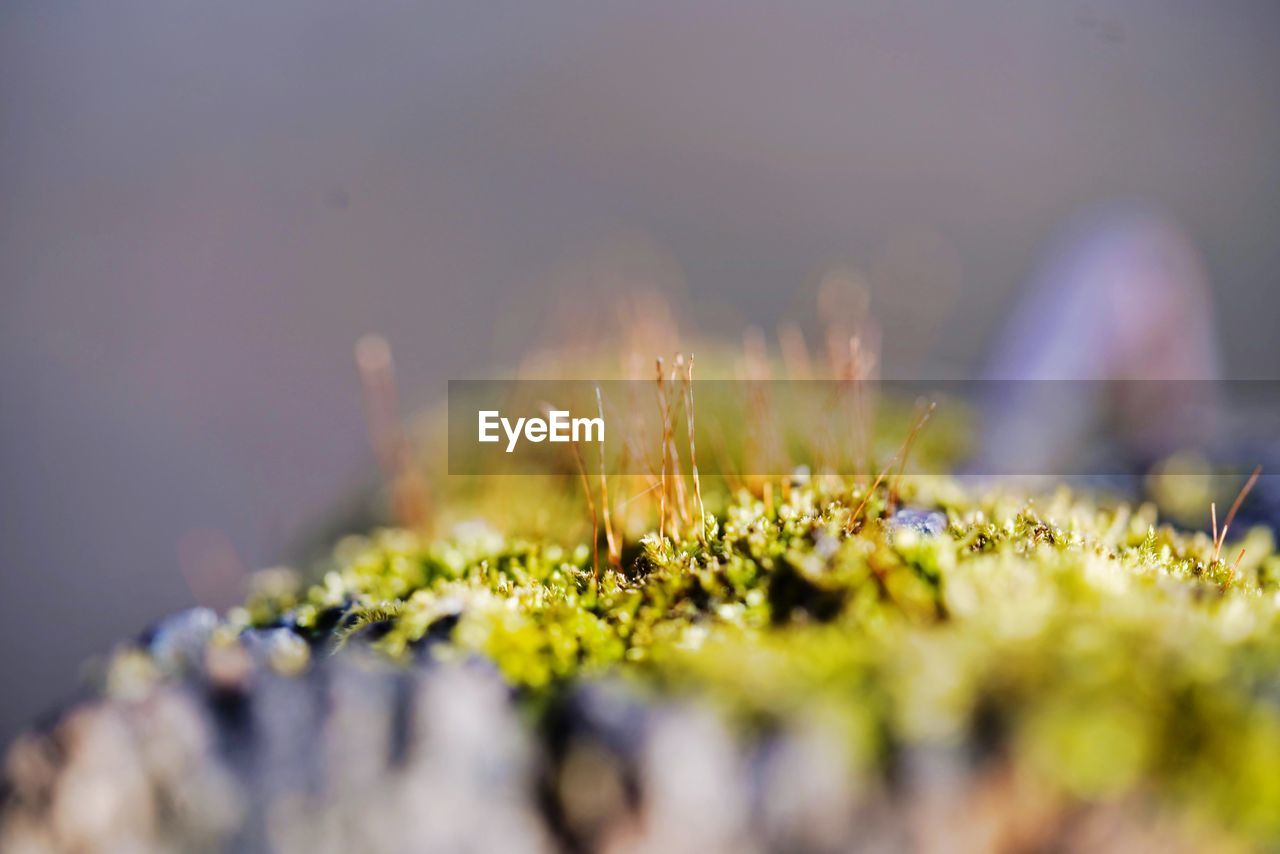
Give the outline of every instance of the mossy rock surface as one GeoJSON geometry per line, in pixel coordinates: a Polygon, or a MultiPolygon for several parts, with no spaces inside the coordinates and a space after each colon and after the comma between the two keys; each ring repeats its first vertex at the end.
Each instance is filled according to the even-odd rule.
{"type": "Polygon", "coordinates": [[[624,539],[621,566],[592,566],[593,548],[512,536],[475,522],[438,538],[394,528],[345,539],[309,574],[267,570],[244,606],[221,618],[202,610],[173,618],[115,654],[104,672],[102,695],[19,740],[9,758],[4,850],[54,848],[374,850],[842,850],[891,847],[983,849],[1274,846],[1280,839],[1280,565],[1265,530],[1250,531],[1216,558],[1210,537],[1162,526],[1150,507],[1101,506],[1065,493],[1033,501],[926,477],[876,488],[821,477],[772,483],[769,500],[746,491],[709,495],[707,519],[624,539]]]}

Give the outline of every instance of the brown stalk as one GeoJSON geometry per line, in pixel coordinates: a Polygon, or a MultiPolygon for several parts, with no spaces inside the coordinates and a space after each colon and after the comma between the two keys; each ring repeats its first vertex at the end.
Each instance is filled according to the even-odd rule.
{"type": "Polygon", "coordinates": [[[1233,580],[1245,553],[1246,549],[1242,548],[1239,553],[1228,574],[1226,582],[1224,586],[1230,585],[1233,580]]]}
{"type": "Polygon", "coordinates": [[[889,465],[884,468],[878,475],[857,507],[846,524],[845,529],[845,534],[852,534],[854,529],[854,525],[864,509],[871,496],[887,474],[894,461],[892,459],[889,465]]]}
{"type": "Polygon", "coordinates": [[[786,322],[779,325],[777,336],[784,364],[789,379],[805,381],[813,378],[812,362],[805,337],[798,324],[791,322],[786,322]]]}
{"type": "Polygon", "coordinates": [[[1238,494],[1235,500],[1231,506],[1215,541],[1215,547],[1212,560],[1217,561],[1222,547],[1225,541],[1229,527],[1245,499],[1254,486],[1262,471],[1261,464],[1255,469],[1238,494]]]}
{"type": "Polygon", "coordinates": [[[690,354],[687,364],[684,384],[686,400],[687,427],[692,476],[697,507],[697,521],[698,539],[706,545],[705,522],[706,517],[696,453],[695,434],[694,395],[692,382],[693,376],[693,355],[690,354]]]}
{"type": "Polygon", "coordinates": [[[664,385],[663,359],[659,356],[656,360],[656,371],[657,393],[662,428],[663,434],[660,441],[661,456],[659,510],[659,532],[660,538],[665,538],[665,525],[667,516],[668,486],[667,471],[668,473],[667,416],[667,403],[664,385]]]}
{"type": "Polygon", "coordinates": [[[679,450],[675,437],[676,424],[681,397],[681,393],[677,383],[680,377],[680,370],[684,364],[683,354],[677,354],[675,364],[670,375],[667,392],[670,396],[668,407],[670,423],[663,428],[669,442],[674,478],[675,506],[678,510],[682,526],[687,527],[690,523],[691,513],[688,506],[689,498],[680,464],[679,450]]]}
{"type": "Polygon", "coordinates": [[[772,487],[768,480],[777,470],[783,455],[775,424],[771,418],[767,381],[771,378],[767,344],[763,334],[757,327],[749,327],[743,333],[743,356],[741,373],[746,382],[746,439],[744,451],[744,479],[753,493],[759,487],[768,513],[773,505],[772,487]],[[752,474],[753,470],[764,474],[752,474]]]}
{"type": "MultiPolygon", "coordinates": [[[[599,529],[597,511],[580,447],[576,439],[570,434],[569,442],[572,455],[576,465],[586,501],[592,530],[591,540],[592,546],[592,561],[593,575],[598,583],[599,577],[598,549],[599,541],[599,529]]],[[[540,407],[544,415],[548,415],[552,409],[551,404],[543,403],[540,407]]]]}
{"type": "Polygon", "coordinates": [[[580,449],[576,440],[571,439],[570,445],[578,470],[588,507],[592,531],[591,539],[592,547],[592,564],[595,581],[599,582],[600,573],[599,568],[599,526],[596,506],[593,499],[589,481],[580,449]]]}
{"type": "Polygon", "coordinates": [[[661,485],[656,482],[646,488],[636,493],[624,501],[619,505],[620,509],[624,509],[628,507],[637,500],[656,490],[661,485]]]}
{"type": "MultiPolygon", "coordinates": [[[[647,434],[637,398],[636,383],[627,383],[630,404],[628,410],[630,416],[624,435],[623,461],[619,466],[619,471],[627,472],[631,470],[629,466],[644,464],[648,473],[637,473],[627,480],[633,485],[637,479],[645,486],[630,499],[623,502],[618,509],[623,509],[629,506],[635,498],[653,493],[661,484],[658,472],[651,456],[644,452],[647,442],[647,434]]],[[[639,357],[636,353],[635,358],[638,364],[639,357]]],[[[622,524],[625,531],[625,519],[622,524]]]]}
{"type": "Polygon", "coordinates": [[[414,462],[399,418],[397,389],[391,348],[384,337],[370,334],[359,338],[355,348],[355,359],[363,390],[367,425],[370,441],[391,494],[393,513],[398,524],[421,531],[427,530],[430,517],[430,501],[426,484],[414,462]]]}
{"type": "MultiPolygon", "coordinates": [[[[611,566],[616,569],[621,569],[621,556],[613,530],[608,490],[608,482],[606,470],[605,449],[602,435],[599,445],[599,451],[601,500],[603,508],[603,516],[608,552],[608,559],[611,566]]],[[[598,384],[595,389],[598,413],[601,423],[605,422],[602,398],[598,384]]]]}
{"type": "Polygon", "coordinates": [[[875,491],[893,467],[909,450],[915,436],[928,420],[937,404],[931,402],[930,406],[917,418],[903,443],[888,463],[880,472],[850,517],[845,527],[846,534],[852,534],[856,523],[875,491]]]}
{"type": "Polygon", "coordinates": [[[851,418],[854,430],[854,446],[852,450],[855,469],[859,468],[859,457],[861,463],[870,463],[873,443],[872,438],[875,414],[873,397],[867,393],[865,381],[873,378],[877,369],[877,357],[874,343],[865,343],[862,334],[854,334],[848,340],[847,380],[853,386],[853,412],[851,418]]]}
{"type": "Polygon", "coordinates": [[[889,502],[891,507],[896,505],[898,498],[898,485],[904,473],[908,458],[916,437],[920,430],[928,420],[936,408],[936,402],[931,401],[922,416],[918,418],[908,434],[901,452],[898,470],[890,484],[890,491],[889,502]]]}

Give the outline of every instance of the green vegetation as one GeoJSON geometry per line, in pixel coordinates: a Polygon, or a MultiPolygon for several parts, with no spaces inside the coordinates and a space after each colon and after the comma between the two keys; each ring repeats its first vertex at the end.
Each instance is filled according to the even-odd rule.
{"type": "Polygon", "coordinates": [[[232,631],[287,625],[322,651],[366,643],[395,659],[483,657],[495,663],[534,717],[568,685],[602,675],[620,678],[655,696],[693,697],[718,707],[745,737],[764,734],[790,718],[819,718],[840,732],[851,772],[866,781],[890,778],[904,751],[927,747],[960,752],[974,769],[999,767],[1044,789],[1061,803],[1133,801],[1254,840],[1280,840],[1280,559],[1262,528],[1219,552],[1210,536],[1163,527],[1152,507],[1104,506],[1062,492],[1038,502],[931,476],[878,485],[805,477],[750,491],[709,490],[704,529],[688,523],[637,536],[625,523],[620,565],[592,567],[593,548],[504,534],[475,522],[441,538],[393,528],[342,540],[310,585],[290,574],[268,573],[245,606],[229,615],[232,631]]]}
{"type": "MultiPolygon", "coordinates": [[[[537,475],[447,478],[438,410],[413,442],[399,429],[386,345],[366,345],[362,367],[392,525],[342,539],[307,571],[261,571],[246,602],[221,619],[206,609],[176,616],[116,656],[107,670],[105,713],[136,721],[142,745],[156,742],[147,709],[169,690],[201,707],[208,734],[203,763],[253,786],[275,773],[309,781],[321,795],[293,817],[308,830],[319,816],[343,815],[343,827],[400,827],[435,797],[446,804],[443,827],[489,827],[493,809],[514,809],[542,834],[571,850],[625,850],[628,838],[662,851],[673,838],[707,850],[741,850],[744,835],[765,835],[765,850],[846,850],[851,842],[895,850],[1153,850],[1274,846],[1280,842],[1280,563],[1268,530],[1231,527],[1241,501],[1212,522],[1212,535],[1162,523],[1155,508],[1062,491],[1033,499],[987,483],[906,473],[908,456],[926,472],[951,471],[963,453],[966,415],[954,400],[935,411],[921,402],[870,399],[858,339],[825,372],[842,380],[828,407],[847,434],[818,430],[808,411],[754,394],[730,418],[701,395],[694,413],[693,360],[656,363],[655,425],[628,429],[621,450],[646,464],[606,477],[573,444],[537,475]],[[617,693],[634,713],[592,718],[590,697],[617,693]],[[492,757],[528,741],[530,752],[493,777],[492,757]],[[461,672],[481,671],[495,693],[467,694],[461,672]],[[444,765],[435,738],[464,744],[444,765]],[[359,703],[343,683],[360,672],[359,703]],[[872,471],[852,479],[810,471],[872,471]],[[448,800],[473,772],[467,798],[448,800]],[[313,748],[345,760],[313,763],[313,748]],[[296,751],[270,770],[256,762],[296,751]],[[461,804],[481,821],[458,819],[461,804]]],[[[1146,485],[1184,513],[1224,497],[1166,465],[1146,485]]],[[[19,774],[24,819],[37,829],[50,824],[53,774],[19,774]]],[[[69,737],[75,718],[27,751],[38,758],[69,737]]],[[[734,375],[767,379],[772,370],[759,355],[734,375]]],[[[654,364],[634,358],[633,380],[654,364]]],[[[225,831],[253,825],[233,815],[225,831]]]]}

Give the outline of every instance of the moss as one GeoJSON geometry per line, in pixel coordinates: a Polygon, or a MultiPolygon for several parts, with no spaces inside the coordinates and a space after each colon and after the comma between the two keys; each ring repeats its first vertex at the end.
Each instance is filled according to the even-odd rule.
{"type": "Polygon", "coordinates": [[[772,511],[746,491],[714,498],[705,538],[672,539],[652,532],[629,544],[630,565],[594,576],[590,548],[501,536],[479,525],[439,540],[392,528],[341,542],[318,582],[291,586],[273,576],[231,620],[242,628],[287,625],[333,648],[360,638],[393,658],[481,656],[492,661],[531,707],[540,707],[565,684],[609,672],[662,694],[697,696],[714,704],[746,730],[767,728],[791,717],[817,713],[840,724],[848,737],[850,764],[860,772],[890,777],[902,752],[933,744],[961,750],[978,762],[996,758],[1049,783],[1065,797],[1103,801],[1139,793],[1261,839],[1280,838],[1280,607],[1275,555],[1265,532],[1248,535],[1248,560],[1237,568],[1213,559],[1210,538],[1159,525],[1152,507],[1102,507],[1064,492],[1039,505],[997,492],[971,494],[949,479],[921,478],[901,485],[902,501],[945,514],[945,525],[892,515],[887,488],[875,491],[855,525],[849,521],[866,488],[825,480],[790,486],[772,511]]]}

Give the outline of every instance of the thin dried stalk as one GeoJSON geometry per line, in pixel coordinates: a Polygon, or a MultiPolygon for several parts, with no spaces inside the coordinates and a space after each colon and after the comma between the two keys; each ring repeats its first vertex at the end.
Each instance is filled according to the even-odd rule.
{"type": "Polygon", "coordinates": [[[880,472],[867,491],[847,522],[845,528],[845,534],[852,534],[857,521],[877,488],[897,462],[901,459],[910,448],[915,436],[928,420],[937,404],[931,402],[929,406],[916,420],[903,443],[888,463],[880,472]]]}
{"type": "Polygon", "coordinates": [[[693,385],[693,356],[691,353],[687,362],[684,386],[685,390],[687,425],[692,475],[697,506],[697,525],[699,541],[706,545],[705,521],[706,515],[700,481],[700,477],[696,454],[694,400],[693,385]]]}
{"type": "Polygon", "coordinates": [[[1255,469],[1238,494],[1230,508],[1216,539],[1213,560],[1217,562],[1222,547],[1225,541],[1229,527],[1245,499],[1254,486],[1262,471],[1260,464],[1255,469]]]}
{"type": "Polygon", "coordinates": [[[779,325],[777,336],[788,379],[804,381],[810,380],[813,376],[812,361],[804,334],[799,325],[793,322],[787,322],[779,325]]]}
{"type": "Polygon", "coordinates": [[[426,532],[430,522],[430,497],[425,481],[414,462],[399,416],[398,397],[391,349],[385,338],[377,335],[366,335],[359,339],[355,348],[355,359],[363,390],[368,434],[384,478],[391,493],[393,515],[400,526],[426,532]]]}
{"type": "Polygon", "coordinates": [[[667,392],[670,396],[668,407],[670,423],[664,426],[664,431],[670,446],[674,480],[675,506],[678,510],[680,521],[685,529],[690,524],[691,512],[688,505],[689,497],[680,463],[679,449],[675,438],[676,422],[678,415],[678,408],[681,404],[681,391],[677,384],[680,379],[680,371],[684,364],[683,354],[677,354],[675,364],[670,375],[667,392]]]}
{"type": "MultiPolygon", "coordinates": [[[[613,530],[608,490],[608,482],[606,470],[605,448],[603,440],[598,443],[599,452],[601,500],[603,508],[603,518],[607,544],[609,565],[616,569],[621,569],[621,560],[619,548],[613,530]]],[[[602,399],[599,385],[595,389],[598,414],[602,424],[604,421],[604,415],[602,399]]]]}
{"type": "Polygon", "coordinates": [[[930,402],[924,413],[916,422],[908,434],[901,452],[898,471],[890,485],[890,493],[889,500],[890,506],[895,506],[898,499],[898,485],[904,473],[908,458],[916,437],[920,430],[928,420],[936,408],[936,402],[930,402]]]}
{"type": "Polygon", "coordinates": [[[1246,549],[1242,547],[1239,553],[1229,572],[1225,585],[1230,585],[1234,578],[1241,562],[1245,554],[1246,549]]]}
{"type": "Polygon", "coordinates": [[[668,485],[668,446],[666,433],[668,420],[667,415],[667,400],[664,385],[664,378],[663,361],[660,356],[656,361],[656,371],[657,393],[661,423],[663,432],[660,442],[661,455],[659,509],[659,538],[665,538],[666,530],[667,507],[669,490],[668,485]]]}
{"type": "Polygon", "coordinates": [[[586,499],[591,523],[592,563],[594,580],[598,583],[600,578],[599,557],[599,524],[596,507],[592,494],[588,477],[582,455],[577,441],[571,439],[570,444],[586,499]]]}

